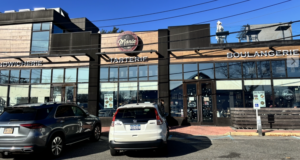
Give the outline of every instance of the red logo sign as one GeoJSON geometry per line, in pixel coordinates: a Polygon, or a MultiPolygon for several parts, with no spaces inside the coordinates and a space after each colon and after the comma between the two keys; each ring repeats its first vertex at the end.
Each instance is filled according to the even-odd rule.
{"type": "Polygon", "coordinates": [[[138,38],[133,32],[129,31],[124,31],[126,32],[121,33],[118,37],[116,42],[120,50],[126,52],[130,51],[134,51],[137,47],[138,43],[138,38]]]}

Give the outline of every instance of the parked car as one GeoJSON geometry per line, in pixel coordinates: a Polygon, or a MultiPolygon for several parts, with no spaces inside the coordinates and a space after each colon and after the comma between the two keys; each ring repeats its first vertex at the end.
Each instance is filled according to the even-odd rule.
{"type": "Polygon", "coordinates": [[[118,154],[120,150],[139,150],[152,149],[156,150],[161,154],[167,154],[167,148],[168,128],[166,118],[168,114],[160,112],[158,106],[150,103],[142,103],[140,104],[128,104],[118,108],[115,114],[114,114],[109,133],[109,142],[110,152],[113,157],[118,154]]]}
{"type": "Polygon", "coordinates": [[[0,116],[0,152],[5,156],[11,153],[17,152],[26,153],[37,152],[43,150],[47,151],[52,157],[59,157],[62,153],[66,145],[74,144],[74,143],[89,139],[93,141],[99,141],[101,134],[101,121],[95,116],[91,115],[81,108],[74,104],[57,104],[33,104],[19,105],[5,108],[3,113],[0,116]]]}

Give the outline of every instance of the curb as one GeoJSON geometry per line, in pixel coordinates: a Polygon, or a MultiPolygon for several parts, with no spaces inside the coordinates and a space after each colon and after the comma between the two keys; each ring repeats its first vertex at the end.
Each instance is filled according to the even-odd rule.
{"type": "Polygon", "coordinates": [[[253,132],[230,132],[229,134],[233,136],[259,136],[259,133],[253,132]]]}
{"type": "Polygon", "coordinates": [[[268,133],[269,132],[265,133],[265,136],[300,136],[300,133],[270,133],[272,132],[268,133]]]}

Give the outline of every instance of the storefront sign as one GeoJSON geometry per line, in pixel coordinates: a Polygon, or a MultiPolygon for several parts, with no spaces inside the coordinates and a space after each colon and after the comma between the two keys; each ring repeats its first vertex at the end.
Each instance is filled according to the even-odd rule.
{"type": "Polygon", "coordinates": [[[113,108],[113,94],[104,94],[104,108],[113,108]]]}
{"type": "Polygon", "coordinates": [[[44,65],[41,63],[44,61],[28,61],[22,62],[18,61],[20,62],[0,62],[0,67],[15,67],[30,66],[40,66],[44,65]]]}
{"type": "Polygon", "coordinates": [[[133,62],[144,62],[149,58],[147,57],[127,57],[125,58],[110,58],[110,62],[113,63],[126,63],[130,62],[128,63],[133,62]]]}
{"type": "Polygon", "coordinates": [[[282,91],[282,94],[283,98],[287,99],[285,100],[290,100],[294,98],[294,94],[292,90],[288,89],[286,89],[282,91]]]}
{"type": "Polygon", "coordinates": [[[297,49],[295,50],[283,50],[271,51],[273,50],[269,51],[257,51],[253,54],[249,55],[251,54],[248,52],[247,52],[242,53],[244,52],[237,53],[239,52],[233,53],[227,53],[227,58],[249,58],[262,57],[266,56],[265,57],[284,56],[299,56],[299,50],[297,49]]]}
{"type": "Polygon", "coordinates": [[[253,104],[255,109],[256,105],[254,104],[258,104],[259,106],[258,105],[259,109],[261,107],[266,107],[265,98],[265,92],[263,91],[253,91],[253,104]]]}
{"type": "Polygon", "coordinates": [[[134,51],[137,47],[138,43],[138,38],[133,32],[129,31],[124,31],[126,32],[123,32],[118,36],[117,41],[118,42],[116,42],[118,46],[121,51],[126,51],[126,52],[130,51],[134,51]]]}

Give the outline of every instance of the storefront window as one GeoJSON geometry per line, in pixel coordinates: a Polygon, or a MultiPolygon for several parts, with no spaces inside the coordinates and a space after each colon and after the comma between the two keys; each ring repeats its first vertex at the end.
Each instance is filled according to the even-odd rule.
{"type": "Polygon", "coordinates": [[[185,64],[183,65],[184,67],[184,78],[185,80],[192,79],[198,79],[198,75],[197,70],[198,70],[197,68],[197,64],[185,64]]]}
{"type": "Polygon", "coordinates": [[[273,80],[274,89],[275,101],[274,106],[272,107],[287,108],[300,108],[300,80],[298,79],[284,79],[280,80],[273,80]]]}
{"type": "Polygon", "coordinates": [[[87,109],[88,105],[88,83],[83,83],[85,84],[78,84],[77,91],[77,102],[78,106],[82,108],[87,109]]]}
{"type": "Polygon", "coordinates": [[[21,83],[29,83],[30,81],[30,70],[29,69],[27,70],[21,70],[20,84],[21,83]]]}
{"type": "Polygon", "coordinates": [[[28,90],[29,92],[29,85],[12,85],[11,84],[10,89],[9,98],[10,96],[9,102],[9,106],[14,106],[12,105],[20,104],[29,103],[28,90]]]}
{"type": "Polygon", "coordinates": [[[241,79],[242,77],[242,75],[241,62],[233,62],[228,64],[229,66],[229,78],[232,79],[241,79]]]}
{"type": "Polygon", "coordinates": [[[199,79],[214,79],[214,64],[212,63],[199,63],[199,79]]]}
{"type": "Polygon", "coordinates": [[[110,67],[110,81],[118,81],[118,67],[110,67]]]}
{"type": "Polygon", "coordinates": [[[70,82],[76,82],[77,72],[77,68],[68,68],[66,69],[65,70],[65,83],[70,82]]]}
{"type": "Polygon", "coordinates": [[[108,72],[109,68],[107,67],[101,67],[100,70],[100,81],[108,81],[108,72]]]}
{"type": "Polygon", "coordinates": [[[271,61],[272,65],[272,72],[273,78],[277,78],[286,77],[286,74],[285,67],[286,69],[285,65],[285,61],[281,60],[283,61],[271,61]]]}
{"type": "Polygon", "coordinates": [[[47,85],[31,85],[30,99],[30,103],[44,103],[49,102],[50,98],[50,84],[45,84],[47,85]]]}
{"type": "Polygon", "coordinates": [[[50,31],[50,24],[49,22],[46,22],[42,23],[37,23],[33,24],[33,29],[31,43],[31,54],[41,54],[48,53],[49,43],[50,31]]]}
{"type": "Polygon", "coordinates": [[[149,65],[149,80],[158,80],[158,65],[149,65]]]}
{"type": "Polygon", "coordinates": [[[117,108],[117,101],[118,83],[100,83],[100,99],[99,108],[99,112],[98,116],[101,117],[112,117],[117,108]]]}
{"type": "Polygon", "coordinates": [[[259,104],[261,108],[268,107],[273,107],[272,89],[271,86],[271,80],[244,80],[244,87],[245,101],[246,107],[253,108],[253,102],[257,103],[259,104]]]}
{"type": "Polygon", "coordinates": [[[148,66],[139,66],[139,79],[140,81],[147,80],[148,80],[148,66]]]}
{"type": "Polygon", "coordinates": [[[258,61],[257,64],[258,78],[270,78],[271,76],[270,62],[268,61],[258,61]]]}
{"type": "Polygon", "coordinates": [[[128,67],[126,66],[124,67],[120,67],[119,70],[119,81],[128,81],[128,67]]]}
{"type": "Polygon", "coordinates": [[[19,83],[20,70],[11,70],[10,73],[10,83],[19,83]]]}
{"type": "Polygon", "coordinates": [[[243,62],[243,77],[246,78],[252,79],[253,78],[257,78],[256,71],[256,66],[255,62],[243,62]]]}
{"type": "Polygon", "coordinates": [[[3,111],[5,106],[6,106],[7,102],[7,96],[8,86],[0,86],[0,92],[1,90],[0,95],[0,116],[3,111]]]}
{"type": "Polygon", "coordinates": [[[122,105],[137,103],[137,82],[122,82],[124,83],[119,83],[119,106],[124,106],[122,105]]]}
{"type": "Polygon", "coordinates": [[[40,83],[41,75],[41,69],[32,69],[31,72],[31,83],[40,83]]]}
{"type": "Polygon", "coordinates": [[[137,81],[138,72],[137,67],[138,66],[130,66],[129,69],[129,81],[137,81]]]}
{"type": "Polygon", "coordinates": [[[215,63],[215,71],[216,79],[228,79],[228,72],[227,63],[215,63]]]}
{"type": "Polygon", "coordinates": [[[182,64],[174,64],[170,65],[170,80],[177,80],[175,79],[179,80],[182,80],[182,64]]]}
{"type": "Polygon", "coordinates": [[[9,71],[7,70],[0,70],[0,84],[5,84],[9,83],[9,71]]]}
{"type": "Polygon", "coordinates": [[[51,83],[51,69],[42,69],[42,83],[51,83]]]}
{"type": "Polygon", "coordinates": [[[89,80],[89,68],[78,68],[78,82],[88,82],[89,80]]]}
{"type": "Polygon", "coordinates": [[[170,102],[171,112],[171,116],[176,117],[183,117],[183,90],[182,85],[183,85],[182,81],[170,81],[170,102]]]}
{"type": "Polygon", "coordinates": [[[289,67],[288,65],[287,69],[287,73],[288,77],[300,77],[300,66],[296,67],[289,67]]]}
{"type": "Polygon", "coordinates": [[[140,82],[139,85],[139,103],[157,103],[158,93],[158,83],[156,82],[140,82]]]}
{"type": "Polygon", "coordinates": [[[216,81],[216,85],[217,111],[217,117],[220,118],[230,118],[231,108],[234,108],[243,107],[243,100],[242,85],[242,81],[240,80],[232,80],[228,81],[216,81]]]}
{"type": "Polygon", "coordinates": [[[53,69],[53,72],[52,83],[63,83],[64,71],[64,69],[53,69]]]}

